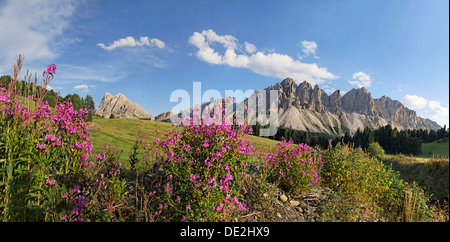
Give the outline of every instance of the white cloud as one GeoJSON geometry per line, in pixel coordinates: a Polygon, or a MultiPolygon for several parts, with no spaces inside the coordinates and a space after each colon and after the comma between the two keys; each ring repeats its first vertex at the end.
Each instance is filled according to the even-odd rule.
{"type": "Polygon", "coordinates": [[[429,118],[435,121],[442,126],[449,125],[449,107],[443,107],[439,101],[430,100],[430,101],[422,97],[415,95],[405,95],[402,100],[402,103],[407,107],[415,110],[419,110],[421,112],[420,115],[424,117],[429,118]]]}
{"type": "Polygon", "coordinates": [[[159,49],[160,47],[160,49],[165,47],[165,43],[162,41],[156,38],[152,38],[154,39],[151,39],[151,44],[156,45],[159,49]]]}
{"type": "Polygon", "coordinates": [[[256,46],[246,41],[244,42],[245,50],[246,52],[250,54],[254,53],[257,49],[256,46]]]}
{"type": "Polygon", "coordinates": [[[0,14],[0,52],[2,56],[0,66],[7,69],[11,68],[14,61],[14,57],[19,54],[25,55],[26,61],[41,60],[49,61],[59,56],[61,48],[73,42],[69,36],[65,35],[66,30],[70,27],[72,19],[78,11],[79,1],[65,0],[37,0],[33,1],[23,0],[12,0],[1,3],[0,14]]]}
{"type": "Polygon", "coordinates": [[[335,90],[336,92],[336,88],[333,87],[328,85],[323,85],[322,88],[328,95],[331,95],[335,90]]]}
{"type": "Polygon", "coordinates": [[[87,85],[84,84],[80,85],[74,86],[75,89],[77,89],[82,92],[88,92],[89,90],[87,85]]]}
{"type": "Polygon", "coordinates": [[[96,45],[106,50],[110,51],[117,48],[128,47],[145,46],[143,45],[150,47],[155,46],[161,49],[165,47],[165,43],[162,41],[156,38],[149,39],[149,37],[145,36],[140,38],[139,40],[135,40],[133,36],[128,36],[115,41],[110,45],[108,46],[102,43],[99,43],[96,45]]]}
{"type": "Polygon", "coordinates": [[[303,63],[294,59],[287,55],[275,53],[264,53],[260,51],[256,51],[256,46],[247,42],[244,46],[246,53],[235,53],[240,49],[236,38],[230,35],[218,35],[212,30],[204,30],[200,33],[196,31],[189,39],[190,44],[195,46],[199,49],[196,54],[197,58],[211,64],[223,65],[227,65],[232,67],[245,68],[249,69],[258,74],[274,77],[282,79],[290,77],[300,82],[306,80],[313,85],[321,83],[326,79],[332,80],[339,77],[329,72],[326,68],[320,67],[314,64],[303,63]],[[223,55],[218,53],[211,45],[215,43],[219,43],[226,49],[223,55]]]}
{"type": "Polygon", "coordinates": [[[69,83],[85,81],[115,82],[125,77],[126,73],[122,70],[116,66],[101,64],[95,64],[88,66],[83,66],[63,64],[59,64],[57,71],[57,78],[54,80],[60,83],[69,83]]]}
{"type": "Polygon", "coordinates": [[[302,52],[304,53],[303,57],[306,57],[310,55],[310,54],[314,56],[314,58],[320,58],[316,56],[317,44],[313,41],[309,41],[303,40],[301,43],[302,48],[302,52]]]}
{"type": "Polygon", "coordinates": [[[445,125],[449,126],[449,109],[450,108],[441,106],[440,102],[436,101],[429,101],[428,104],[428,106],[431,110],[431,118],[437,122],[442,126],[445,124],[445,125]]]}
{"type": "Polygon", "coordinates": [[[347,81],[352,85],[356,85],[360,88],[363,87],[367,88],[370,87],[373,81],[373,77],[369,74],[368,74],[361,71],[358,72],[353,74],[352,76],[352,80],[347,81]]]}
{"type": "Polygon", "coordinates": [[[426,107],[428,102],[425,98],[417,96],[418,95],[405,95],[402,100],[402,103],[407,107],[415,110],[419,110],[424,108],[426,107]]]}
{"type": "Polygon", "coordinates": [[[429,101],[428,106],[434,111],[439,112],[437,113],[442,113],[442,111],[447,111],[446,109],[441,106],[440,102],[436,101],[429,101]]]}

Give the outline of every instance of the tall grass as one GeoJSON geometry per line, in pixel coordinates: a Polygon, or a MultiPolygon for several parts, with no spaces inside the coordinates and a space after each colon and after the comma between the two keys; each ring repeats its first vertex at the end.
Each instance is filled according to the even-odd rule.
{"type": "Polygon", "coordinates": [[[391,166],[393,170],[399,171],[400,178],[410,183],[415,182],[421,186],[431,197],[431,199],[436,200],[442,203],[449,201],[449,159],[425,159],[405,156],[403,155],[387,155],[383,157],[383,161],[386,165],[391,166]]]}
{"type": "Polygon", "coordinates": [[[432,209],[427,205],[428,199],[423,190],[415,183],[409,184],[400,179],[398,172],[387,166],[377,159],[369,155],[359,148],[355,149],[346,145],[339,144],[335,147],[331,147],[325,151],[323,158],[325,162],[323,173],[325,184],[337,192],[323,207],[323,215],[322,220],[341,221],[356,221],[360,219],[371,221],[381,218],[385,221],[428,221],[432,220],[432,209]]]}

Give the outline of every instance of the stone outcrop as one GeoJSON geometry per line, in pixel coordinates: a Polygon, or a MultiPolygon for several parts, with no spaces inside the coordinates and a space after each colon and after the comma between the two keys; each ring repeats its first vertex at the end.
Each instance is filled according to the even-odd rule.
{"type": "Polygon", "coordinates": [[[170,121],[171,116],[176,115],[175,113],[168,111],[170,112],[164,112],[160,114],[155,117],[155,121],[167,122],[171,122],[170,121]]]}
{"type": "Polygon", "coordinates": [[[109,93],[105,93],[99,107],[96,112],[96,114],[105,118],[109,118],[112,113],[116,119],[117,118],[140,119],[149,120],[154,120],[154,118],[148,113],[138,104],[126,98],[124,95],[120,93],[114,96],[109,93]]]}

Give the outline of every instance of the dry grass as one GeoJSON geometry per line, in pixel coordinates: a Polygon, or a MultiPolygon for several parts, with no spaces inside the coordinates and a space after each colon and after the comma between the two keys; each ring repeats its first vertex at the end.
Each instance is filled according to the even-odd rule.
{"type": "Polygon", "coordinates": [[[399,171],[401,179],[410,183],[416,182],[419,186],[423,188],[428,195],[431,196],[431,201],[434,206],[435,221],[449,221],[449,159],[435,159],[412,157],[401,155],[387,155],[383,157],[383,162],[388,165],[391,165],[393,169],[399,171]]]}

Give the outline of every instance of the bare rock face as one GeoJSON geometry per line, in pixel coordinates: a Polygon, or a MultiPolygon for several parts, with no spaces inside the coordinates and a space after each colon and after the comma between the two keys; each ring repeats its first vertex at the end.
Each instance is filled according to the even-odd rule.
{"type": "MultiPolygon", "coordinates": [[[[296,84],[294,80],[290,78],[287,78],[281,82],[267,88],[266,90],[278,90],[278,94],[279,108],[283,110],[287,110],[290,106],[294,105],[298,106],[299,105],[299,101],[295,94],[296,88],[296,84]]],[[[268,105],[269,103],[269,98],[266,98],[267,102],[268,105]]]]}
{"type": "Polygon", "coordinates": [[[128,99],[122,94],[120,93],[114,96],[109,93],[105,93],[103,98],[98,109],[97,108],[96,114],[105,118],[109,118],[112,113],[115,118],[143,119],[146,120],[154,120],[154,118],[148,113],[138,104],[128,99]]]}
{"type": "Polygon", "coordinates": [[[326,106],[329,106],[329,98],[327,94],[321,89],[317,86],[319,85],[315,85],[311,95],[309,107],[309,110],[315,110],[316,112],[323,113],[326,111],[326,106]]]}
{"type": "Polygon", "coordinates": [[[296,94],[300,101],[300,104],[301,108],[305,109],[308,107],[310,98],[310,94],[312,90],[312,88],[310,84],[308,82],[304,81],[297,87],[296,94]]]}
{"type": "Polygon", "coordinates": [[[341,99],[343,108],[346,112],[351,113],[353,112],[366,115],[374,116],[378,115],[377,111],[375,108],[375,103],[372,97],[370,92],[368,92],[364,87],[357,89],[353,89],[346,93],[341,99]]]}
{"type": "Polygon", "coordinates": [[[342,106],[340,91],[338,90],[337,90],[330,96],[329,97],[329,104],[327,108],[329,112],[330,112],[337,115],[341,115],[343,111],[342,106]]]}
{"type": "Polygon", "coordinates": [[[160,114],[155,117],[155,121],[168,122],[170,122],[170,118],[174,115],[175,115],[177,114],[172,112],[168,111],[170,112],[164,112],[160,114]]]}
{"type": "MultiPolygon", "coordinates": [[[[329,96],[321,89],[317,85],[313,88],[308,82],[304,81],[297,85],[295,81],[291,78],[287,78],[281,82],[268,87],[264,90],[278,90],[278,110],[279,124],[290,128],[304,131],[326,133],[332,135],[343,135],[346,131],[353,135],[358,128],[362,130],[367,126],[375,128],[389,124],[401,130],[406,129],[431,129],[435,130],[441,128],[436,122],[426,119],[417,116],[415,111],[404,107],[399,101],[393,100],[388,97],[384,96],[378,99],[373,99],[371,93],[367,91],[364,87],[357,89],[352,89],[343,96],[340,95],[339,89],[329,96]]],[[[265,98],[268,100],[269,96],[265,98]]]]}

